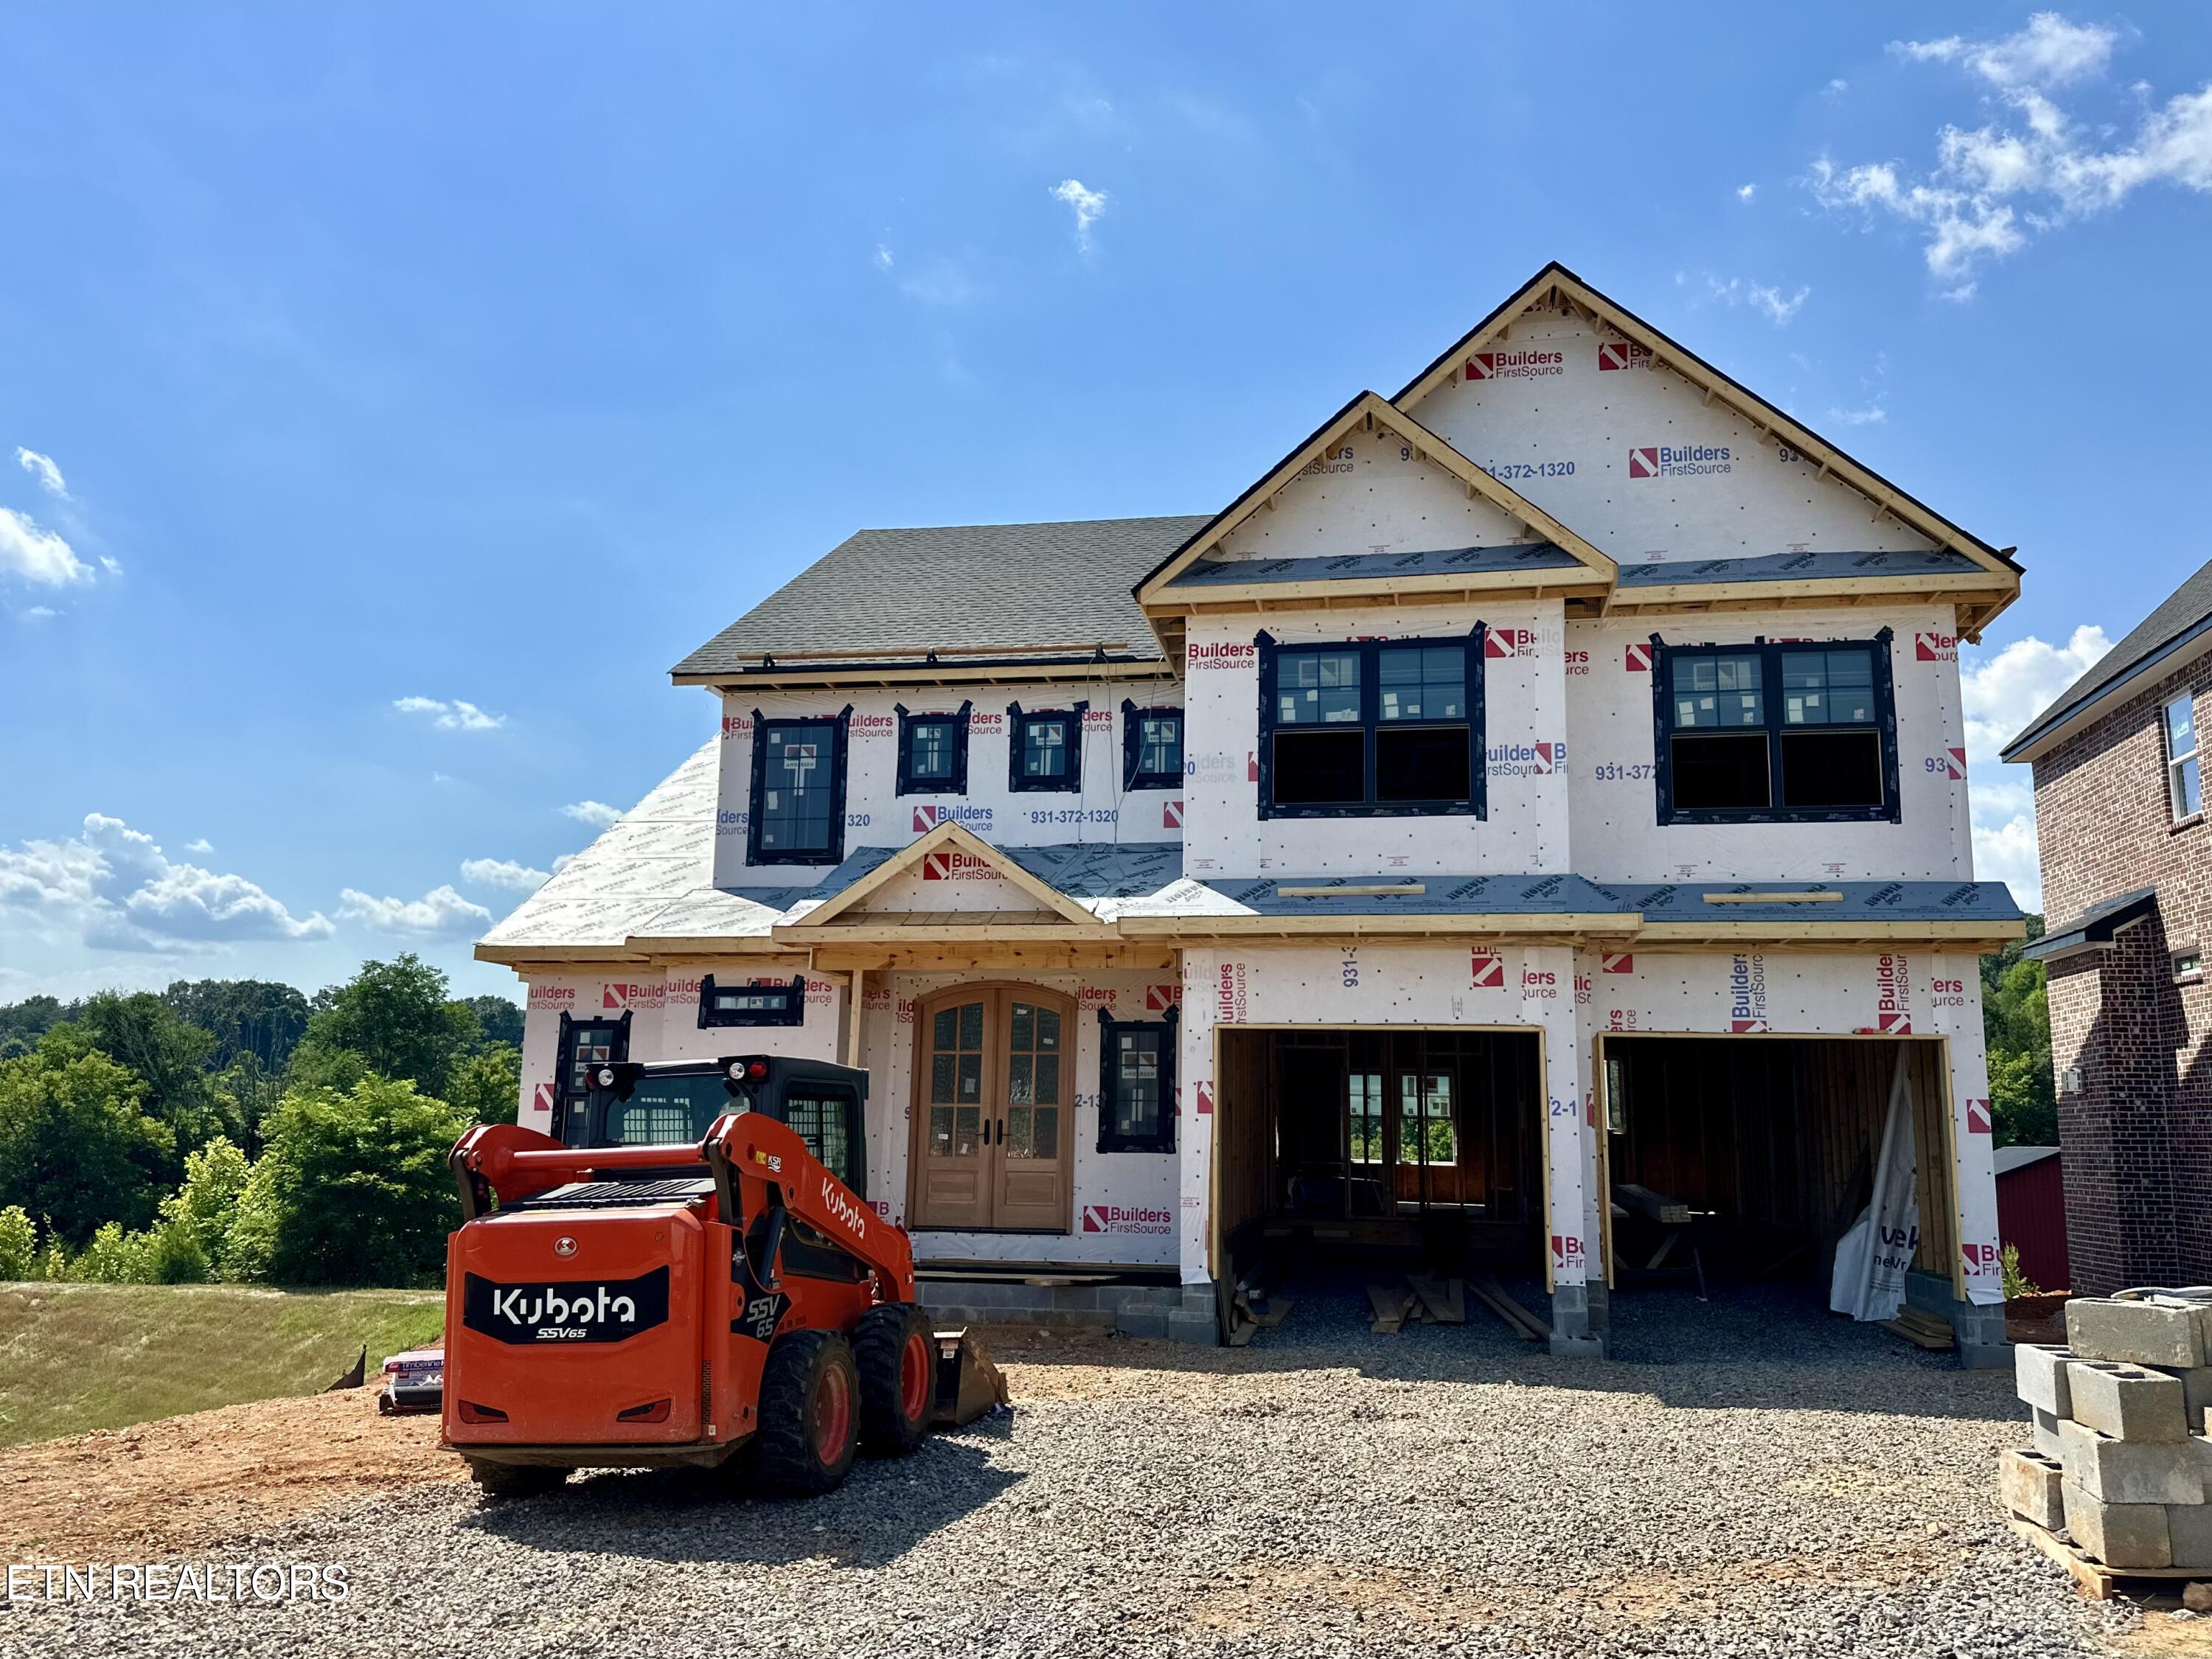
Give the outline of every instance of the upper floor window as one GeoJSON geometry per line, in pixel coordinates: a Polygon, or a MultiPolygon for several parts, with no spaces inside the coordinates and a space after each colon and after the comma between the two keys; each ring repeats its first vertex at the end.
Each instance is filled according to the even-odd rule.
{"type": "Polygon", "coordinates": [[[1081,786],[1081,729],[1088,703],[1078,703],[1071,709],[1025,712],[1017,703],[1009,709],[1010,789],[1016,792],[1079,792],[1081,786]]]}
{"type": "Polygon", "coordinates": [[[836,864],[842,861],[848,709],[833,719],[764,720],[756,712],[748,838],[749,864],[836,864]]]}
{"type": "Polygon", "coordinates": [[[897,707],[898,732],[896,793],[966,793],[969,703],[964,702],[956,713],[910,714],[902,706],[897,707]]]}
{"type": "Polygon", "coordinates": [[[1886,629],[1875,641],[1686,648],[1658,645],[1654,656],[1660,823],[1894,820],[1899,817],[1894,710],[1886,629]]]}
{"type": "Polygon", "coordinates": [[[2164,711],[2169,800],[2172,815],[2176,823],[2197,815],[2203,809],[2198,751],[2199,746],[2194,720],[2192,696],[2185,693],[2166,704],[2164,711]]]}
{"type": "Polygon", "coordinates": [[[1260,636],[1261,672],[1260,812],[1261,817],[1482,813],[1484,807],[1481,726],[1482,629],[1462,639],[1278,647],[1265,633],[1260,636]]]}
{"type": "Polygon", "coordinates": [[[1138,708],[1132,702],[1123,702],[1124,788],[1130,790],[1180,787],[1183,781],[1183,711],[1178,708],[1138,708]]]}

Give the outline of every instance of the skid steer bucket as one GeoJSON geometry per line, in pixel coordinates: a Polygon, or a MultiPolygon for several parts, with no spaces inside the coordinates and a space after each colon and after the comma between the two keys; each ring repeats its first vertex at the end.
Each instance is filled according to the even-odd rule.
{"type": "Polygon", "coordinates": [[[938,1355],[934,1423],[965,1425],[1007,1400],[1007,1385],[1003,1375],[985,1353],[979,1340],[966,1328],[935,1332],[938,1355]]]}

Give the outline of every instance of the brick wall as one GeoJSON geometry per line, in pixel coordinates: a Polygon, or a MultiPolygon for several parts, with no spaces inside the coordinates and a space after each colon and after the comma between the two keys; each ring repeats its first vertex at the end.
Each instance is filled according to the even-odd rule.
{"type": "Polygon", "coordinates": [[[2157,914],[2117,936],[2114,949],[2055,965],[2049,980],[2054,1070],[2079,1069],[2081,1089],[2058,1100],[2073,1290],[2095,1294],[2129,1285],[2212,1282],[2212,989],[2172,982],[2172,952],[2212,947],[2212,822],[2174,825],[2167,805],[2162,707],[2185,689],[2195,697],[2200,720],[2212,714],[2212,657],[2170,675],[2033,764],[2046,917],[2053,928],[2066,926],[2093,903],[2145,885],[2158,890],[2157,914]]]}

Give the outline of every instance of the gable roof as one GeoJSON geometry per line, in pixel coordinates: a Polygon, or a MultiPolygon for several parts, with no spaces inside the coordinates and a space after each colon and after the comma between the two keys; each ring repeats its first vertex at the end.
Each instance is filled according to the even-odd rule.
{"type": "Polygon", "coordinates": [[[759,669],[764,659],[830,660],[969,653],[1096,653],[1102,646],[1113,657],[1156,659],[1160,649],[1130,594],[1132,583],[1206,521],[1203,517],[1178,516],[1050,523],[863,530],[849,537],[678,663],[671,672],[678,684],[704,684],[759,669]]]}
{"type": "Polygon", "coordinates": [[[2157,670],[2177,667],[2212,646],[2212,562],[2191,575],[2105,656],[2081,674],[2001,750],[2006,761],[2033,760],[2068,727],[2144,684],[2157,670]]]}
{"type": "MultiPolygon", "coordinates": [[[[1985,573],[2010,576],[2015,593],[2021,568],[2010,549],[1999,549],[1958,526],[1736,381],[1555,261],[1550,263],[1408,382],[1392,402],[1407,410],[1457,375],[1468,356],[1508,329],[1532,307],[1551,301],[1585,313],[1595,322],[1644,346],[1653,361],[1699,387],[1771,438],[1785,442],[1839,481],[1928,538],[1964,555],[1985,573]]],[[[1975,632],[2014,597],[2010,592],[1998,597],[1974,621],[1975,632]]]]}
{"type": "MultiPolygon", "coordinates": [[[[1406,440],[1419,459],[1454,477],[1472,498],[1480,497],[1528,527],[1550,553],[1535,561],[1504,562],[1489,569],[1475,564],[1440,564],[1436,571],[1409,575],[1356,567],[1333,574],[1330,580],[1355,587],[1366,581],[1387,581],[1394,592],[1417,592],[1430,586],[1462,592],[1478,587],[1525,586],[1604,592],[1618,575],[1613,559],[1371,390],[1357,394],[1220,513],[1203,522],[1135,584],[1132,592],[1150,613],[1175,604],[1173,590],[1203,558],[1356,428],[1389,431],[1406,440]]],[[[1223,562],[1226,572],[1209,570],[1198,579],[1208,587],[1207,599],[1218,601],[1236,582],[1236,562],[1223,562]]],[[[1452,558],[1476,550],[1440,550],[1452,558]]],[[[1255,573],[1272,561],[1253,561],[1255,573]]],[[[1253,580],[1265,585],[1271,578],[1261,574],[1253,580]]]]}
{"type": "MultiPolygon", "coordinates": [[[[1028,871],[1005,853],[948,819],[891,854],[860,878],[823,902],[794,917],[786,928],[818,929],[855,910],[871,896],[902,874],[927,873],[932,859],[956,853],[988,867],[1031,902],[1031,913],[1055,923],[1095,932],[1103,927],[1097,916],[1050,883],[1028,871]]],[[[939,924],[950,925],[976,912],[945,912],[939,924]]],[[[866,925],[862,913],[848,923],[866,925]]],[[[992,910],[1000,907],[984,905],[977,910],[992,910]]]]}

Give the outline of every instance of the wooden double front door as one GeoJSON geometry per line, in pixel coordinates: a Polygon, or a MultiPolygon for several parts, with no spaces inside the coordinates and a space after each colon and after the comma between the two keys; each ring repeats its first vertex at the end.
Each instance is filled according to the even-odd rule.
{"type": "Polygon", "coordinates": [[[910,1217],[915,1227],[965,1231],[994,1229],[1065,1232],[1069,1231],[1076,1025],[1073,1001],[1031,986],[957,987],[923,1000],[918,1011],[910,1217]]]}

